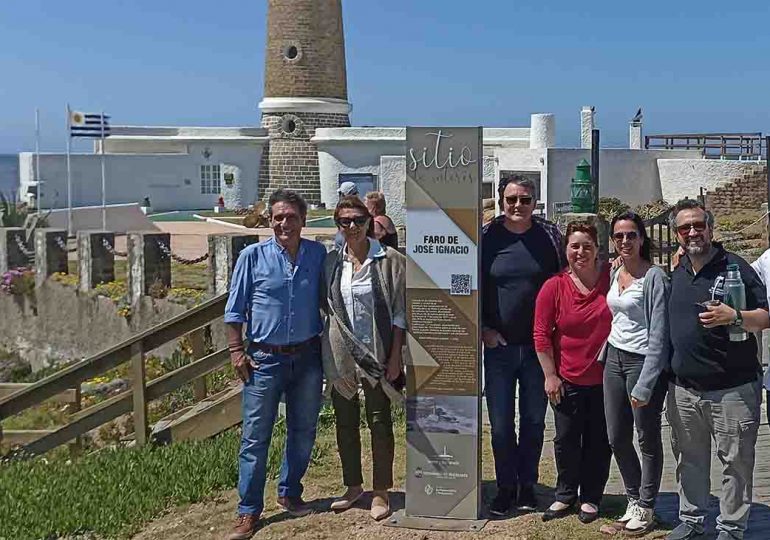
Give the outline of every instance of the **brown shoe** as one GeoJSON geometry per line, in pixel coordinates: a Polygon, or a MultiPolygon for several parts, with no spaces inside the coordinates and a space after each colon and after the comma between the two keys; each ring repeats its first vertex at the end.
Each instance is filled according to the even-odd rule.
{"type": "Polygon", "coordinates": [[[295,517],[302,517],[308,515],[313,511],[301,497],[278,497],[277,502],[278,505],[291,515],[295,517]]]}
{"type": "Polygon", "coordinates": [[[371,517],[376,521],[379,521],[388,517],[391,513],[389,505],[388,491],[375,491],[373,494],[370,513],[371,517]]]}
{"type": "Polygon", "coordinates": [[[238,519],[235,526],[227,537],[227,540],[246,540],[251,539],[258,529],[260,515],[256,514],[239,514],[238,519]]]}

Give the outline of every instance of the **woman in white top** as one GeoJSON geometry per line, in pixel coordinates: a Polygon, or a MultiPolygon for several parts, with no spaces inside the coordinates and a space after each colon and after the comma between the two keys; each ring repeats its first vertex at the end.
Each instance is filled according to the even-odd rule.
{"type": "Polygon", "coordinates": [[[373,485],[371,516],[378,521],[390,515],[388,492],[393,482],[394,439],[391,416],[391,401],[401,401],[404,382],[402,355],[406,324],[405,305],[405,258],[399,251],[383,245],[374,238],[373,220],[363,202],[357,196],[343,198],[336,207],[334,219],[345,242],[341,249],[330,252],[326,260],[327,305],[329,314],[324,343],[324,367],[331,394],[335,414],[337,441],[346,492],[331,504],[332,510],[341,511],[349,508],[364,494],[361,467],[359,384],[364,391],[366,416],[372,439],[373,485]]]}
{"type": "Polygon", "coordinates": [[[623,263],[613,271],[607,300],[613,319],[604,359],[604,402],[609,440],[625,486],[629,502],[625,513],[614,525],[632,536],[645,534],[654,528],[654,505],[660,486],[663,462],[663,453],[661,437],[661,414],[667,386],[666,373],[669,365],[669,347],[667,309],[669,285],[665,272],[651,263],[650,256],[650,242],[642,218],[631,211],[614,217],[610,228],[616,252],[623,263]],[[637,432],[641,454],[641,461],[632,442],[634,425],[637,432]]]}

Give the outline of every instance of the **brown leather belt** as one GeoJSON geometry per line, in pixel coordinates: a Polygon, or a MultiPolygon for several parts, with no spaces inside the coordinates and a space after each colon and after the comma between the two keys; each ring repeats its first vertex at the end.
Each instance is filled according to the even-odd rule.
{"type": "Polygon", "coordinates": [[[253,342],[250,345],[255,348],[271,354],[295,354],[315,344],[319,339],[319,337],[315,336],[305,341],[296,344],[278,345],[274,345],[265,343],[253,342]]]}

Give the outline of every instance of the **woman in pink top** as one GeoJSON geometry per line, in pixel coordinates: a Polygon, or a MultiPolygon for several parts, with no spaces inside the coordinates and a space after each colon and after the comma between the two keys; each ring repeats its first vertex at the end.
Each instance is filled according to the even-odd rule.
{"type": "Polygon", "coordinates": [[[570,514],[576,501],[580,499],[579,519],[586,524],[597,518],[599,505],[609,473],[611,453],[608,441],[603,398],[603,368],[598,358],[610,332],[612,317],[605,299],[609,288],[609,270],[598,263],[598,241],[596,227],[582,222],[572,222],[567,226],[566,239],[567,269],[546,281],[537,298],[534,325],[534,339],[536,351],[545,375],[545,390],[554,411],[556,433],[554,447],[557,470],[556,500],[543,515],[543,522],[570,514]]]}

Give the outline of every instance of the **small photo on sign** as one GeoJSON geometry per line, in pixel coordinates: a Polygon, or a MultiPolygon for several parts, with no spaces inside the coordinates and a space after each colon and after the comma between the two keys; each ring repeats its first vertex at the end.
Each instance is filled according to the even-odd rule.
{"type": "Polygon", "coordinates": [[[421,431],[427,433],[475,434],[477,427],[477,398],[473,396],[441,396],[415,396],[407,399],[407,431],[421,431]]]}
{"type": "Polygon", "coordinates": [[[450,295],[471,295],[471,274],[451,274],[450,295]]]}

